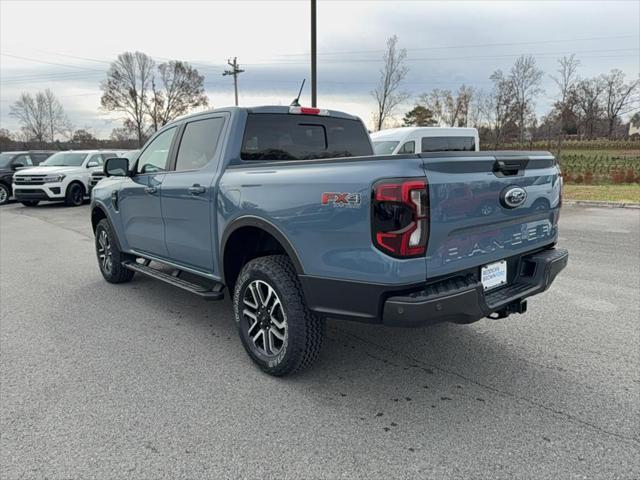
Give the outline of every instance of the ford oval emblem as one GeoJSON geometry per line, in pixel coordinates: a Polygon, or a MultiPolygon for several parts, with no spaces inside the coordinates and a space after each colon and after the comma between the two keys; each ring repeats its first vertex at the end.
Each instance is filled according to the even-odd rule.
{"type": "Polygon", "coordinates": [[[500,196],[500,201],[502,205],[506,208],[512,209],[522,205],[526,201],[527,195],[526,191],[522,188],[517,186],[509,186],[503,190],[500,196]]]}

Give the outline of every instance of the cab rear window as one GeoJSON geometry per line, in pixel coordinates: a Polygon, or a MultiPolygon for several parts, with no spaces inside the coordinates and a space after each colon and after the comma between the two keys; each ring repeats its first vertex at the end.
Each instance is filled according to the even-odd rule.
{"type": "Polygon", "coordinates": [[[345,157],[373,155],[372,149],[367,132],[361,122],[356,120],[310,115],[276,114],[249,114],[247,120],[240,157],[244,160],[300,160],[345,157]]]}

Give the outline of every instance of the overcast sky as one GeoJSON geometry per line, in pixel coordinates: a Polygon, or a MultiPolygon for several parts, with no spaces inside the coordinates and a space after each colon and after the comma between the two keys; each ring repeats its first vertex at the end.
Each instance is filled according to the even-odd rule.
{"type": "MultiPolygon", "coordinates": [[[[8,115],[10,106],[22,91],[33,92],[50,87],[58,96],[76,128],[87,128],[99,136],[106,136],[121,122],[99,111],[100,85],[110,61],[123,51],[143,51],[159,62],[174,59],[190,61],[205,77],[205,86],[212,105],[218,107],[233,104],[233,80],[222,75],[227,57],[235,56],[246,71],[239,77],[241,105],[290,104],[303,77],[309,82],[309,1],[110,1],[0,1],[0,127],[17,130],[19,125],[8,115]]],[[[375,106],[369,93],[375,86],[387,37],[396,34],[406,51],[410,71],[403,88],[415,96],[434,88],[456,89],[461,83],[489,90],[489,75],[498,68],[508,70],[519,54],[533,54],[545,73],[553,73],[558,58],[575,52],[582,62],[579,74],[587,78],[619,67],[630,77],[638,77],[640,66],[640,1],[513,1],[509,2],[335,1],[318,0],[318,106],[350,111],[369,122],[375,106]]],[[[544,113],[557,92],[547,74],[544,81],[545,94],[537,101],[538,113],[544,113]]],[[[307,88],[301,102],[310,105],[310,94],[307,88]]]]}

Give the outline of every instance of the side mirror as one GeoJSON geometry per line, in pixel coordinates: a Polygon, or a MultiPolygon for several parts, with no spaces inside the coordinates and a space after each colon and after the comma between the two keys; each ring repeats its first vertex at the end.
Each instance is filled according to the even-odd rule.
{"type": "Polygon", "coordinates": [[[14,171],[19,170],[17,169],[25,168],[25,164],[18,162],[17,163],[13,163],[11,166],[11,169],[14,171]]]}
{"type": "Polygon", "coordinates": [[[104,165],[104,172],[106,176],[122,176],[120,177],[130,176],[128,159],[121,157],[115,157],[107,159],[104,165]]]}
{"type": "Polygon", "coordinates": [[[96,161],[91,161],[87,164],[87,168],[99,167],[99,163],[96,161]]]}

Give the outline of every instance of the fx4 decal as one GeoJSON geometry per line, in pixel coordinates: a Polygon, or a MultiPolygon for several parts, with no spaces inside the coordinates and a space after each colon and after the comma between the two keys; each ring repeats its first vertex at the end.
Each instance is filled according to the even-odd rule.
{"type": "Polygon", "coordinates": [[[343,193],[337,192],[323,192],[322,195],[322,205],[327,205],[331,204],[335,207],[345,208],[359,208],[361,203],[361,195],[358,193],[351,193],[347,192],[343,193]]]}

